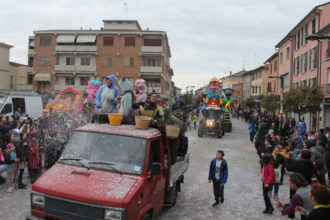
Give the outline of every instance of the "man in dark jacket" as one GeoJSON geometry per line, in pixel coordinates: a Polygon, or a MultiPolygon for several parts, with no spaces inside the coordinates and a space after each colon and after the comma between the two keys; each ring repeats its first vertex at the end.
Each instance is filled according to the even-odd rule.
{"type": "Polygon", "coordinates": [[[294,160],[292,158],[288,158],[286,161],[286,169],[289,171],[293,172],[297,172],[303,175],[307,181],[310,186],[312,177],[315,173],[315,169],[313,164],[310,159],[311,157],[311,151],[307,150],[303,150],[301,154],[301,158],[298,158],[294,160]]]}
{"type": "Polygon", "coordinates": [[[216,156],[217,157],[213,159],[210,164],[209,175],[208,179],[209,183],[213,182],[213,187],[215,199],[215,203],[211,206],[214,207],[220,204],[219,203],[219,202],[223,203],[224,201],[224,186],[227,181],[228,175],[228,166],[226,160],[222,157],[224,157],[224,151],[220,150],[218,150],[216,156]]]}

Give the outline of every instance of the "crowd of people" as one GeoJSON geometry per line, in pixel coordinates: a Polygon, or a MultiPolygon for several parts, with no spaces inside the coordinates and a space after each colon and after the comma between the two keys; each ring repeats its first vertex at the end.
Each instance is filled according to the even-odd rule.
{"type": "Polygon", "coordinates": [[[65,114],[51,114],[48,116],[35,120],[33,120],[29,117],[16,112],[13,117],[7,117],[4,115],[1,116],[0,129],[0,184],[6,184],[7,186],[6,192],[12,193],[16,189],[25,189],[27,185],[23,180],[24,171],[28,169],[28,174],[31,184],[46,170],[54,165],[59,156],[61,151],[67,142],[75,128],[87,122],[83,120],[76,120],[73,112],[69,112],[65,114]]]}
{"type": "Polygon", "coordinates": [[[281,211],[282,215],[286,215],[290,218],[294,218],[296,212],[301,212],[301,219],[314,219],[316,220],[329,219],[330,213],[330,191],[326,188],[330,186],[330,128],[306,131],[306,124],[302,118],[297,123],[294,118],[289,117],[287,121],[281,127],[279,118],[256,112],[245,112],[241,115],[248,123],[248,127],[250,135],[250,140],[254,145],[259,156],[261,169],[258,174],[261,176],[262,182],[263,195],[265,206],[264,214],[272,215],[274,208],[272,201],[273,196],[277,209],[281,211]],[[279,201],[279,191],[285,177],[289,175],[290,196],[286,204],[279,201]]]}

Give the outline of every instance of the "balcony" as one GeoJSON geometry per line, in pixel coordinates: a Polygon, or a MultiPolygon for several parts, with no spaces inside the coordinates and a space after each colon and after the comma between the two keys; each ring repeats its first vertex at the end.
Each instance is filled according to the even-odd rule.
{"type": "Polygon", "coordinates": [[[29,67],[28,65],[27,69],[27,73],[32,74],[34,73],[34,68],[33,67],[29,67]]]}
{"type": "Polygon", "coordinates": [[[83,45],[56,45],[56,47],[55,49],[57,53],[69,53],[67,52],[74,53],[96,53],[97,51],[97,46],[83,45]]]}
{"type": "Polygon", "coordinates": [[[140,68],[140,72],[147,73],[161,73],[162,71],[162,67],[160,66],[161,67],[155,66],[157,67],[153,66],[141,66],[140,68]]]}
{"type": "Polygon", "coordinates": [[[75,71],[76,69],[74,65],[55,65],[55,71],[58,71],[71,72],[75,71]]]}
{"type": "Polygon", "coordinates": [[[160,87],[147,87],[147,93],[149,94],[153,92],[161,94],[162,92],[162,88],[160,87]]]}
{"type": "Polygon", "coordinates": [[[74,45],[56,45],[56,49],[55,47],[56,52],[75,52],[76,50],[76,46],[74,45]]]}
{"type": "Polygon", "coordinates": [[[77,46],[76,47],[76,52],[97,52],[97,46],[89,46],[83,45],[79,45],[77,46]]]}
{"type": "Polygon", "coordinates": [[[28,55],[35,55],[35,53],[34,49],[28,49],[28,55]]]}
{"type": "Polygon", "coordinates": [[[94,65],[88,65],[90,66],[84,65],[76,65],[78,66],[74,66],[76,67],[76,71],[79,72],[96,72],[96,66],[94,65]]]}
{"type": "Polygon", "coordinates": [[[23,91],[32,91],[33,89],[33,85],[18,84],[17,87],[18,90],[23,91]]]}
{"type": "Polygon", "coordinates": [[[163,53],[163,47],[161,46],[142,46],[141,49],[141,53],[163,53]]]}

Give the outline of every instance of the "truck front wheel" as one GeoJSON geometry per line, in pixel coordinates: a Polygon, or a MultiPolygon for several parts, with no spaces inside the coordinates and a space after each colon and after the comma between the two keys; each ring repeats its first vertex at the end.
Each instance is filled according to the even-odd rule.
{"type": "Polygon", "coordinates": [[[151,220],[151,218],[150,213],[145,213],[141,219],[142,220],[151,220]]]}
{"type": "MultiPolygon", "coordinates": [[[[173,192],[173,196],[172,199],[173,197],[172,201],[172,205],[171,203],[172,207],[176,205],[177,200],[178,196],[178,190],[179,186],[177,185],[176,185],[172,187],[174,188],[171,190],[173,190],[172,194],[173,192]]],[[[179,184],[181,183],[177,183],[175,184],[179,184]]]]}

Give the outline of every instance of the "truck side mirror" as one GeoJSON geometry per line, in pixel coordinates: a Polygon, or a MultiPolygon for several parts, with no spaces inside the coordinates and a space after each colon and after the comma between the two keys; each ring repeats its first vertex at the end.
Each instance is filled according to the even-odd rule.
{"type": "Polygon", "coordinates": [[[153,163],[152,166],[151,174],[154,175],[160,175],[161,171],[161,167],[160,163],[153,163]]]}

